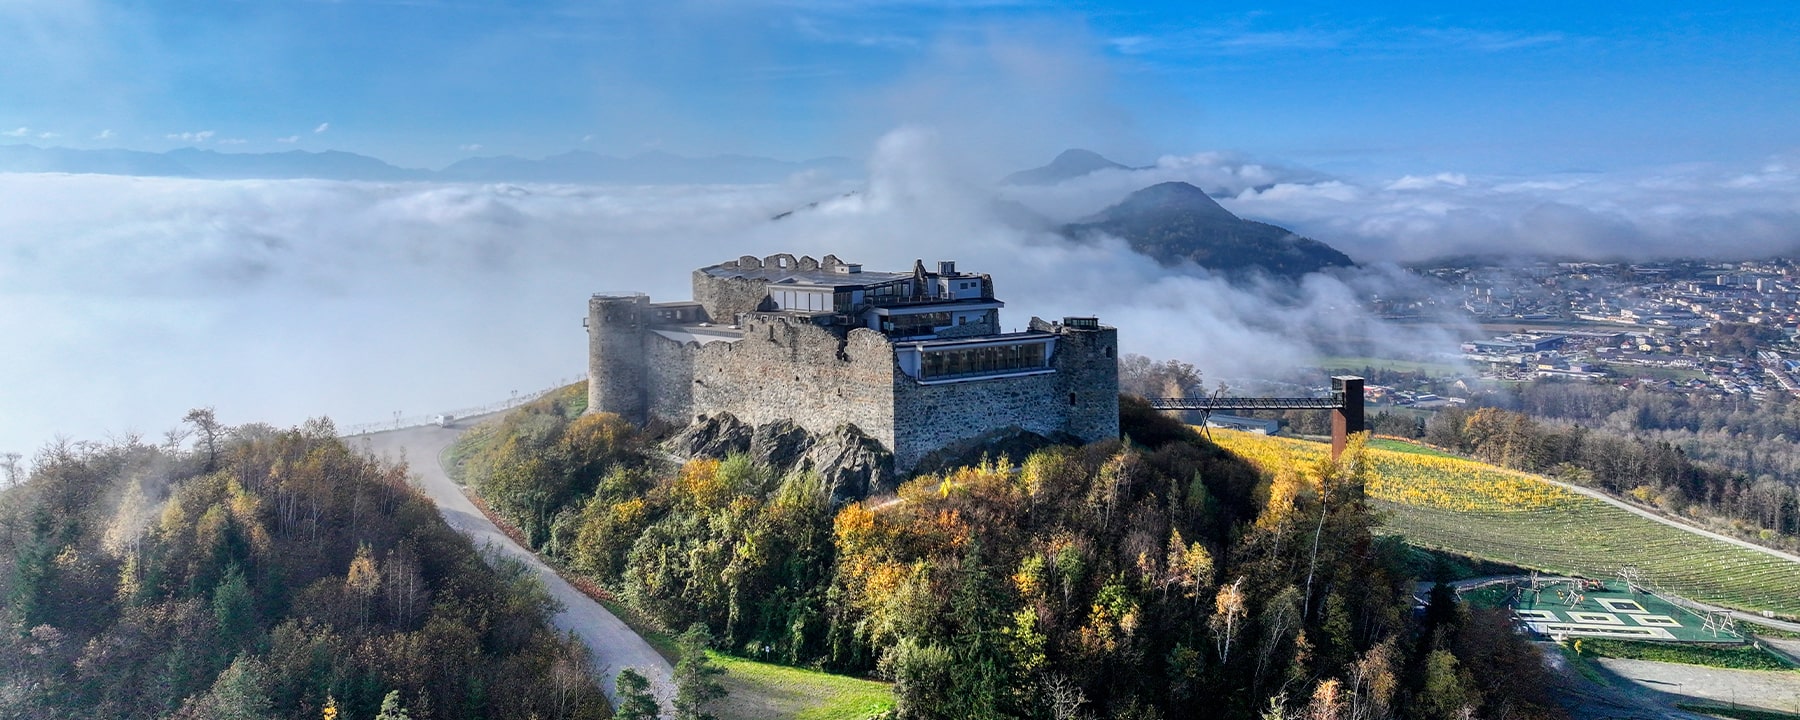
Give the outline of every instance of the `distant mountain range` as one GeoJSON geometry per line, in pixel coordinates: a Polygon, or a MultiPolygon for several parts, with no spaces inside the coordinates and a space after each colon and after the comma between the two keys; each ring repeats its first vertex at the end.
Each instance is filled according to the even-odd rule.
{"type": "Polygon", "coordinates": [[[1348,256],[1322,242],[1303,237],[1275,225],[1241,219],[1218,204],[1204,190],[1184,182],[1165,182],[1134,192],[1119,203],[1078,222],[1064,226],[1063,234],[1077,238],[1103,233],[1126,240],[1134,250],[1169,266],[1186,260],[1228,276],[1241,276],[1259,271],[1275,277],[1294,278],[1331,267],[1351,267],[1355,264],[1348,256]]]}
{"type": "MultiPolygon", "coordinates": [[[[1124,239],[1134,250],[1169,266],[1187,261],[1234,278],[1258,273],[1290,279],[1328,268],[1355,266],[1348,256],[1324,243],[1300,236],[1279,226],[1239,218],[1221,205],[1205,190],[1185,182],[1165,182],[1135,191],[1120,202],[1092,216],[1061,227],[1062,234],[1078,239],[1102,233],[1124,239]]],[[[1139,170],[1086,150],[1072,149],[1062,152],[1047,165],[1010,174],[1001,183],[1014,186],[1051,186],[1106,170],[1139,170]]]]}
{"type": "Polygon", "coordinates": [[[1061,153],[1048,165],[1010,174],[1001,181],[1003,185],[1046,186],[1053,185],[1103,170],[1112,169],[1126,170],[1137,169],[1115,162],[1094,152],[1082,149],[1069,149],[1061,153]]]}
{"type": "Polygon", "coordinates": [[[438,170],[399,167],[373,157],[340,151],[311,152],[298,150],[278,153],[225,153],[188,147],[161,153],[124,150],[88,150],[0,144],[0,172],[79,173],[219,179],[313,179],[384,181],[532,182],[618,184],[724,184],[781,182],[796,174],[810,172],[836,178],[860,177],[863,168],[850,159],[833,157],[796,162],[731,154],[695,159],[662,152],[651,152],[623,158],[576,150],[535,160],[510,156],[470,158],[438,170]]]}

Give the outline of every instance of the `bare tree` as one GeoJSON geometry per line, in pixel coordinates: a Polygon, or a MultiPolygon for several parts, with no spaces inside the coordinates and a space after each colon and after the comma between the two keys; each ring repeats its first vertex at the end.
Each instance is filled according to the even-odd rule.
{"type": "Polygon", "coordinates": [[[17,485],[20,480],[19,462],[22,455],[16,452],[0,453],[0,489],[17,485]]]}
{"type": "Polygon", "coordinates": [[[1091,716],[1080,708],[1089,702],[1079,685],[1063,674],[1050,674],[1042,682],[1044,696],[1050,707],[1052,720],[1082,720],[1091,716]]]}
{"type": "Polygon", "coordinates": [[[191,409],[182,420],[187,423],[193,425],[199,434],[198,446],[208,454],[204,472],[211,472],[217,468],[219,445],[223,439],[225,428],[217,419],[213,407],[191,409]]]}

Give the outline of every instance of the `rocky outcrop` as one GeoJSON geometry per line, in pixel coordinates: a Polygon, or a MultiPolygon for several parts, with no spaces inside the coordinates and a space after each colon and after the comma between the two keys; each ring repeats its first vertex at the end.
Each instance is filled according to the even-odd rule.
{"type": "Polygon", "coordinates": [[[669,451],[683,457],[705,457],[722,458],[735,454],[743,454],[749,452],[754,436],[754,429],[731,415],[724,413],[710,416],[702,415],[697,421],[675,435],[665,445],[669,451]]]}
{"type": "Polygon", "coordinates": [[[897,485],[893,464],[893,456],[876,441],[868,437],[853,425],[842,425],[832,432],[815,438],[803,461],[831,491],[834,502],[849,502],[895,490],[897,485]]]}
{"type": "Polygon", "coordinates": [[[811,471],[830,494],[834,503],[846,503],[894,490],[896,485],[892,454],[854,425],[844,424],[823,435],[816,435],[785,419],[753,427],[726,413],[702,417],[663,443],[667,451],[681,458],[705,457],[721,459],[731,455],[742,454],[779,472],[811,471]]]}

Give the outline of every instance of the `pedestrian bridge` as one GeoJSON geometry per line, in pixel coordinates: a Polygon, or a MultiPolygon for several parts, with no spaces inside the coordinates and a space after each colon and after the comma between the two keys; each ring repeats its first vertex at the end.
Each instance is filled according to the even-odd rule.
{"type": "Polygon", "coordinates": [[[1226,410],[1332,410],[1332,457],[1336,458],[1346,449],[1348,436],[1366,431],[1364,400],[1364,379],[1356,376],[1337,376],[1332,378],[1332,394],[1327,397],[1282,398],[1274,397],[1230,397],[1148,398],[1149,405],[1156,410],[1196,411],[1206,414],[1226,410]]]}

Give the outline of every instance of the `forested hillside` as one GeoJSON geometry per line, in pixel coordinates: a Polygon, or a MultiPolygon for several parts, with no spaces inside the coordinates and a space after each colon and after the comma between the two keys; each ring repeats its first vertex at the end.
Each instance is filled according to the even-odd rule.
{"type": "Polygon", "coordinates": [[[447,527],[428,500],[407,485],[405,468],[376,462],[341,442],[328,420],[281,432],[265,426],[221,427],[206,410],[188,416],[199,432],[195,449],[148,445],[133,437],[106,444],[62,444],[43,450],[26,480],[0,498],[0,718],[270,718],[362,720],[368,718],[596,718],[608,715],[581,646],[554,632],[546,623],[554,608],[535,581],[522,571],[492,569],[466,538],[447,527]]]}
{"type": "Polygon", "coordinates": [[[1557,717],[1543,694],[1542,663],[1500,616],[1462,611],[1445,598],[1415,619],[1404,545],[1374,538],[1362,461],[1287,468],[1270,477],[1128,397],[1124,422],[1132,441],[1057,448],[911,480],[894,496],[834,507],[821,483],[807,474],[777,476],[742,457],[693,460],[672,469],[615,417],[575,415],[571,404],[543,401],[483,431],[459,449],[469,480],[538,544],[669,628],[703,622],[727,650],[750,657],[893,679],[903,718],[1030,718],[1335,717],[1350,718],[1557,717]]]}

